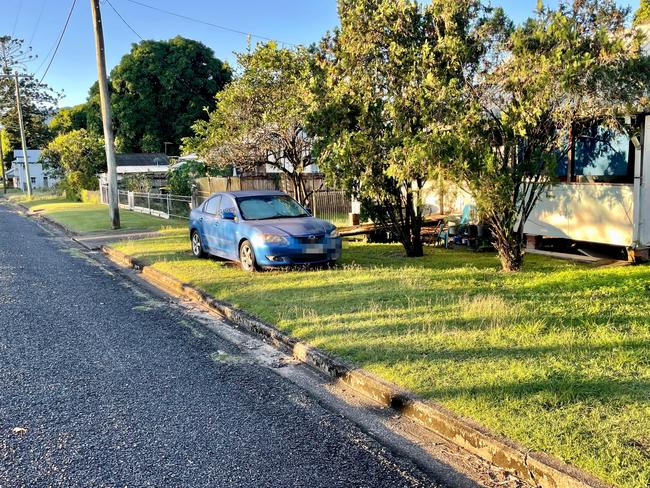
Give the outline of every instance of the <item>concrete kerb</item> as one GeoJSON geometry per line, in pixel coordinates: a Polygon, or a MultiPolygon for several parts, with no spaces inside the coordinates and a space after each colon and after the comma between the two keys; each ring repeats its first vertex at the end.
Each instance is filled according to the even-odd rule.
{"type": "Polygon", "coordinates": [[[212,310],[235,325],[262,337],[279,349],[292,354],[297,359],[344,383],[357,392],[395,410],[405,417],[415,421],[452,443],[481,458],[515,474],[519,478],[542,488],[611,488],[611,486],[576,468],[543,453],[530,451],[517,443],[497,435],[474,421],[459,416],[432,402],[424,401],[403,390],[343,361],[333,358],[327,354],[228,304],[211,297],[207,292],[179,280],[167,274],[145,265],[128,255],[108,246],[103,246],[102,251],[115,263],[142,271],[142,276],[148,281],[172,295],[194,301],[212,310]]]}

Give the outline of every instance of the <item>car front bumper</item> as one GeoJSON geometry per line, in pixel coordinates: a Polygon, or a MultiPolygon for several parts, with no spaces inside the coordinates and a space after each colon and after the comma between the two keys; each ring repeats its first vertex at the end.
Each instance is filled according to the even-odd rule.
{"type": "Polygon", "coordinates": [[[341,255],[342,245],[342,238],[337,238],[325,237],[314,242],[301,242],[301,238],[292,238],[289,238],[289,245],[277,246],[279,245],[262,244],[254,245],[257,263],[261,266],[266,267],[296,266],[305,265],[314,265],[330,263],[339,259],[341,255]]]}

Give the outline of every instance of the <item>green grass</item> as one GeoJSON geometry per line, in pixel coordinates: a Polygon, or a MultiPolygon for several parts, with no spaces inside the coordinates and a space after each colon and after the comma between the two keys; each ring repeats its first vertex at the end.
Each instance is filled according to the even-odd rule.
{"type": "MultiPolygon", "coordinates": [[[[21,203],[26,206],[33,212],[37,212],[54,220],[76,232],[89,232],[102,231],[111,229],[107,206],[103,205],[69,201],[53,195],[39,196],[32,200],[22,199],[21,203]]],[[[121,229],[157,230],[169,227],[184,227],[188,223],[177,219],[164,219],[148,215],[120,209],[121,229]]]]}
{"type": "Polygon", "coordinates": [[[159,238],[117,244],[117,248],[185,281],[191,282],[226,300],[339,357],[348,359],[385,379],[442,404],[536,450],[545,451],[622,487],[647,488],[650,478],[650,266],[631,266],[596,268],[532,255],[526,257],[525,270],[518,274],[503,274],[495,255],[427,248],[425,258],[404,258],[400,246],[346,243],[340,268],[332,270],[293,272],[282,271],[248,274],[225,262],[192,259],[185,230],[159,238]]]}

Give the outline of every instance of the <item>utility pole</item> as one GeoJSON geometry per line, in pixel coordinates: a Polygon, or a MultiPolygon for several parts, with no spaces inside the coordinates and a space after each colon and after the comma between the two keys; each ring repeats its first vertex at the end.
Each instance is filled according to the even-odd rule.
{"type": "Polygon", "coordinates": [[[106,70],[104,39],[99,0],[90,0],[94,26],[94,31],[99,88],[107,164],[108,176],[108,199],[109,213],[112,229],[120,229],[120,217],[119,213],[117,180],[115,152],[111,118],[111,111],[106,70]]]}
{"type": "Polygon", "coordinates": [[[5,167],[3,148],[3,139],[2,132],[3,128],[0,124],[0,160],[2,168],[3,186],[3,194],[6,194],[7,190],[6,168],[5,167]]]}
{"type": "Polygon", "coordinates": [[[31,180],[29,166],[29,161],[27,151],[26,135],[25,134],[20,95],[20,91],[19,76],[16,72],[14,76],[15,82],[16,100],[17,106],[18,118],[20,129],[24,163],[25,167],[25,175],[28,198],[31,198],[32,194],[31,180]]]}

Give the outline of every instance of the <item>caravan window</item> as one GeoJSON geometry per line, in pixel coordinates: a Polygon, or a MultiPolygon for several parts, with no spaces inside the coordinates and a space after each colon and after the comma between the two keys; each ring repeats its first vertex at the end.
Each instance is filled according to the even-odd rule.
{"type": "Polygon", "coordinates": [[[580,131],[575,139],[573,174],[577,177],[589,177],[606,181],[619,181],[633,175],[633,164],[630,157],[633,153],[630,140],[628,136],[609,128],[599,125],[592,125],[580,131]]]}

